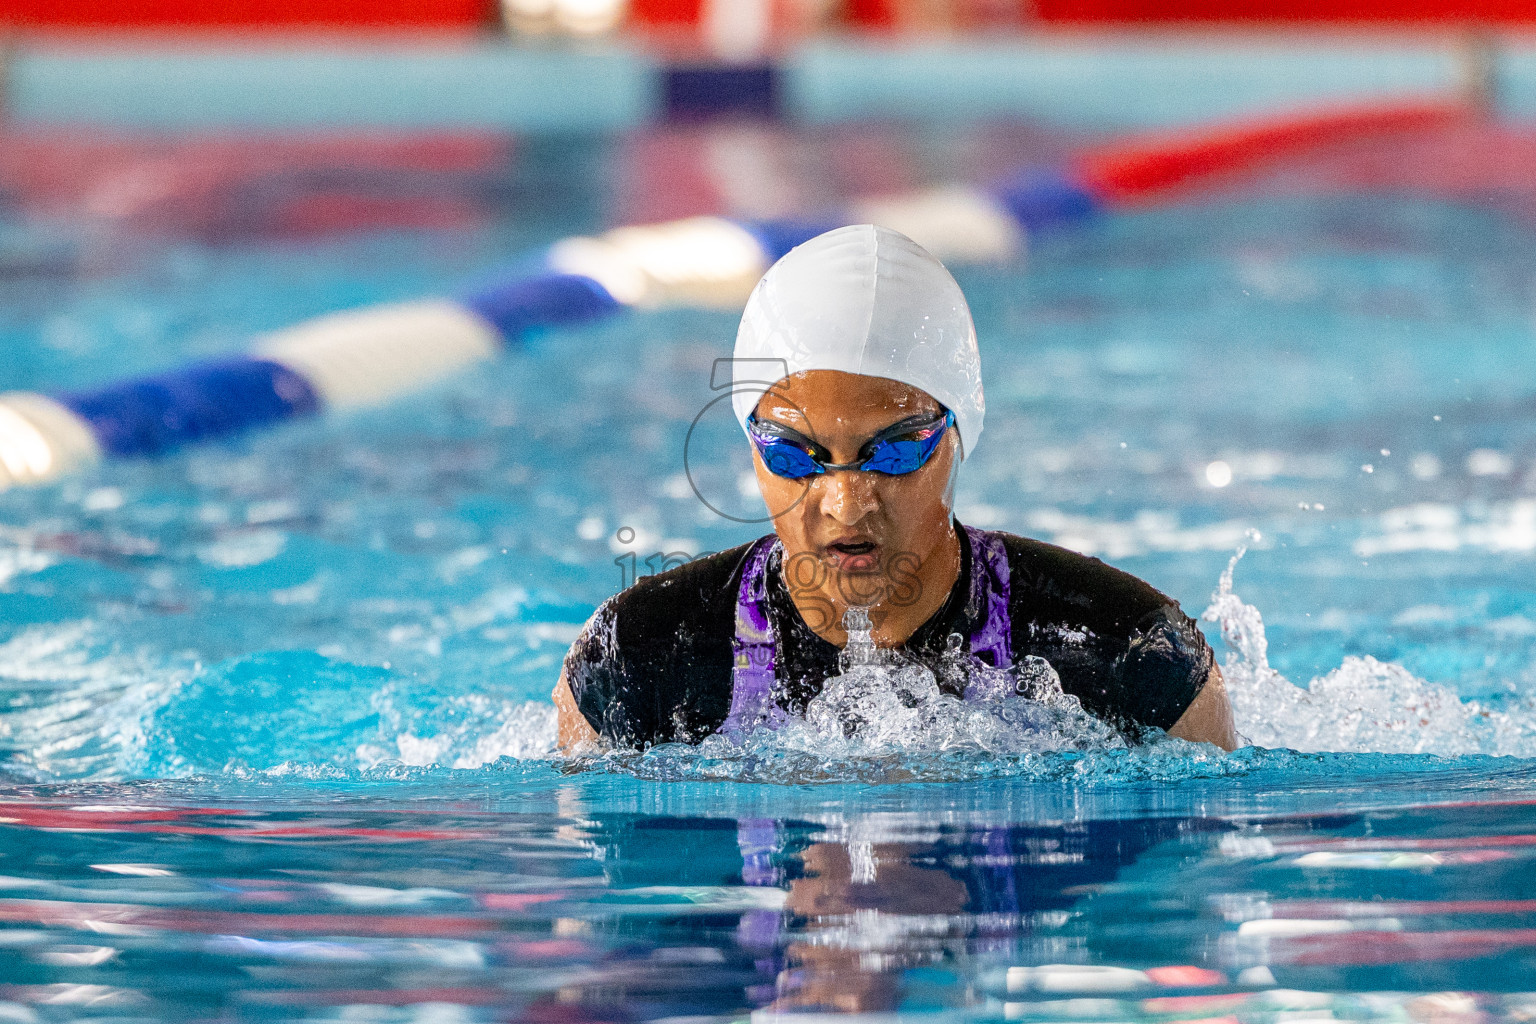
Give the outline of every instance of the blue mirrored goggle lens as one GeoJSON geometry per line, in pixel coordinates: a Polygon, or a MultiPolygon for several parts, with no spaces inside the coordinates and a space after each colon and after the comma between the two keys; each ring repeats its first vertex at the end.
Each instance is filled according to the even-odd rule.
{"type": "MultiPolygon", "coordinates": [[[[946,431],[954,422],[953,414],[947,410],[942,420],[930,427],[895,438],[873,441],[869,456],[857,465],[857,469],[891,475],[905,475],[922,467],[932,455],[946,431]]],[[[753,429],[749,432],[768,470],[778,476],[790,479],[801,479],[826,472],[827,468],[854,468],[824,462],[793,441],[753,429]]],[[[749,427],[757,427],[755,419],[749,422],[749,427]]]]}
{"type": "Polygon", "coordinates": [[[942,419],[936,424],[905,435],[876,441],[869,457],[860,465],[860,469],[879,472],[889,475],[904,475],[915,471],[925,465],[936,449],[948,428],[954,424],[953,413],[947,410],[942,419]]]}
{"type": "Polygon", "coordinates": [[[924,465],[936,445],[937,432],[933,439],[920,441],[912,440],[884,441],[879,443],[869,459],[860,465],[860,469],[878,472],[890,475],[904,475],[915,471],[924,465]]]}
{"type": "Polygon", "coordinates": [[[787,441],[775,439],[771,440],[758,440],[758,447],[765,466],[772,473],[778,476],[791,479],[801,479],[824,472],[822,466],[805,450],[787,441]]]}

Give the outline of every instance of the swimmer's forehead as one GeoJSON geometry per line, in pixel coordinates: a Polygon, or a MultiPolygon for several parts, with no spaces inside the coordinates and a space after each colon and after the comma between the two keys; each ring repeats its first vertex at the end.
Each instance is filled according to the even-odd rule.
{"type": "Polygon", "coordinates": [[[756,416],[794,427],[804,426],[824,430],[876,430],[913,416],[938,413],[943,407],[923,390],[899,381],[833,370],[810,370],[793,374],[779,381],[757,401],[756,416]]]}

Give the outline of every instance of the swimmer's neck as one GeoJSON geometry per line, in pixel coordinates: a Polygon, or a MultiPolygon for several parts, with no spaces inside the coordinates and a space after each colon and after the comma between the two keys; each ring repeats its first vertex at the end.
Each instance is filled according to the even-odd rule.
{"type": "Polygon", "coordinates": [[[962,564],[959,532],[952,519],[942,539],[920,560],[914,555],[896,566],[892,575],[864,574],[844,576],[835,569],[828,569],[820,586],[813,588],[787,587],[795,608],[812,632],[840,649],[845,646],[848,637],[841,623],[850,603],[846,595],[885,594],[888,598],[868,604],[875,642],[886,649],[902,645],[945,604],[958,578],[962,564]]]}

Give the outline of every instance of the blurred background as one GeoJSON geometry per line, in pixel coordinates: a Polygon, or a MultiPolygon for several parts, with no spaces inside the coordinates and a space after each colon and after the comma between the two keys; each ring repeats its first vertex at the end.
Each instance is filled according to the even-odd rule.
{"type": "Polygon", "coordinates": [[[1531,1022],[1531,996],[1460,995],[1511,988],[1533,973],[1532,826],[1495,798],[1529,800],[1536,732],[1536,0],[503,0],[0,0],[0,797],[70,800],[65,813],[5,805],[0,1021],[64,1021],[76,1010],[157,1019],[725,1021],[824,978],[873,992],[903,970],[913,1012],[989,999],[992,1016],[1031,1020],[1531,1022]],[[591,610],[636,577],[765,533],[745,443],[712,378],[756,276],[794,240],[853,219],[878,219],[940,248],[972,303],[987,377],[987,432],[960,476],[956,513],[967,524],[1029,535],[1111,561],[1179,600],[1217,646],[1241,730],[1266,750],[1225,758],[1146,751],[918,745],[854,757],[757,741],[732,753],[666,748],[577,771],[553,762],[552,684],[591,610]],[[829,951],[822,974],[775,982],[776,887],[805,865],[859,893],[855,928],[797,932],[799,946],[829,951]],[[1005,966],[1061,961],[1164,970],[1150,996],[1236,984],[1230,995],[1108,1003],[1117,989],[1005,966]],[[968,916],[900,893],[956,890],[935,863],[976,864],[968,916]],[[135,810],[162,800],[282,810],[270,818],[135,810]],[[977,787],[820,784],[972,779],[977,787]],[[303,323],[280,354],[247,354],[303,323]],[[361,800],[413,811],[363,818],[361,800]]]}
{"type": "Polygon", "coordinates": [[[742,40],[752,36],[758,47],[828,31],[903,33],[1019,31],[1053,25],[1248,24],[1316,24],[1381,23],[1518,24],[1531,20],[1531,5],[1512,0],[1344,0],[1327,3],[1316,0],[1176,0],[1156,4],[1140,0],[694,0],[508,0],[499,6],[486,0],[388,0],[368,5],[344,0],[264,0],[235,6],[195,0],[148,0],[111,6],[79,0],[14,0],[6,5],[9,21],[18,26],[92,28],[234,27],[375,28],[475,31],[502,24],[520,33],[592,36],[615,32],[742,40]]]}
{"type": "MultiPolygon", "coordinates": [[[[709,212],[777,217],[956,177],[979,182],[1025,162],[1051,163],[1073,137],[1182,126],[1300,107],[1493,90],[1503,113],[1536,108],[1536,5],[1515,0],[1174,0],[502,0],[263,0],[235,5],[193,0],[5,0],[0,3],[0,206],[11,218],[213,239],[463,226],[495,214],[490,194],[525,188],[561,195],[516,203],[522,224],[570,200],[607,225],[709,212]],[[581,143],[620,149],[601,183],[563,172],[538,177],[539,153],[581,143]],[[965,149],[920,141],[913,127],[981,132],[965,149]]],[[[8,276],[46,274],[87,256],[33,238],[24,252],[15,238],[0,248],[8,276]]]]}
{"type": "MultiPolygon", "coordinates": [[[[961,482],[964,521],[1029,534],[1115,561],[1199,612],[1237,547],[1250,546],[1238,581],[1269,627],[1271,665],[1299,682],[1375,658],[1405,675],[1345,686],[1358,703],[1391,687],[1452,687],[1445,734],[1411,732],[1403,749],[1531,751],[1536,630],[1536,386],[1536,5],[1492,0],[628,0],[249,0],[0,0],[0,390],[58,397],[91,421],[111,459],[0,501],[0,751],[42,777],[119,777],[304,761],[365,768],[383,759],[473,764],[545,749],[547,695],[566,645],[594,607],[637,573],[747,541],[761,530],[738,428],[725,414],[690,436],[761,262],[830,218],[914,217],[942,243],[975,311],[988,372],[988,433],[961,482]],[[400,370],[394,403],[232,436],[279,417],[178,368],[240,357],[260,338],[334,312],[474,292],[476,282],[544,280],[560,252],[614,293],[591,324],[545,317],[539,292],[504,331],[507,355],[430,387],[400,370]],[[257,686],[273,687],[261,739],[245,743],[201,726],[244,707],[257,686]],[[614,228],[706,215],[731,219],[694,235],[604,236],[614,228]],[[688,435],[697,461],[720,470],[702,485],[683,462],[688,435]],[[693,287],[730,263],[729,288],[693,287]],[[643,271],[632,295],[613,260],[643,271]]],[[[30,404],[0,422],[0,478],[46,478],[70,451],[30,404]]],[[[1399,749],[1383,740],[1258,735],[1304,749],[1399,749]]],[[[1375,720],[1324,709],[1305,722],[1375,720]]]]}

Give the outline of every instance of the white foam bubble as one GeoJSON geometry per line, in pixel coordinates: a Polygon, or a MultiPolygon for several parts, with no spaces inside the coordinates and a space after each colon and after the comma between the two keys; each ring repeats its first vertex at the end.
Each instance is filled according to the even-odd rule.
{"type": "Polygon", "coordinates": [[[713,735],[699,747],[702,757],[746,760],[799,754],[829,762],[911,755],[950,755],[975,758],[1126,746],[1115,731],[1083,710],[1077,698],[1063,692],[1055,672],[1045,660],[1031,657],[1009,671],[996,670],[967,654],[955,636],[941,671],[956,684],[965,683],[965,700],[941,689],[933,670],[873,644],[868,618],[862,609],[850,608],[844,624],[850,638],[841,657],[842,668],[809,703],[804,719],[793,719],[777,730],[760,730],[738,740],[713,735]]]}

